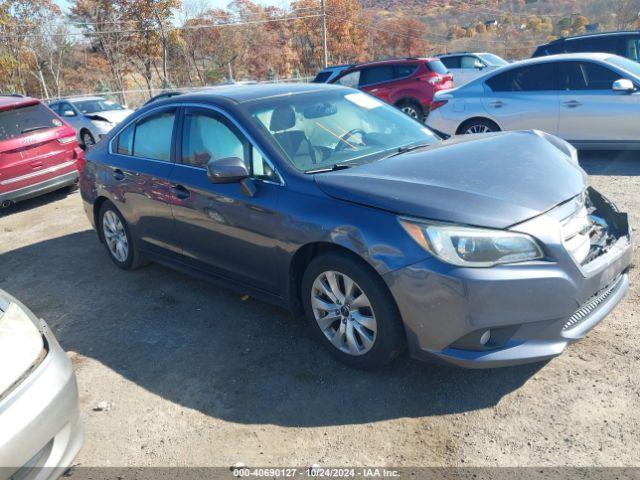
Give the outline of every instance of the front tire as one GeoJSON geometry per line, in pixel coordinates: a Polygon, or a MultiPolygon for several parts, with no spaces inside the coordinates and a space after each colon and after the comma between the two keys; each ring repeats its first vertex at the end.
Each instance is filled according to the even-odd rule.
{"type": "Polygon", "coordinates": [[[106,201],[101,206],[98,218],[98,226],[100,234],[108,254],[112,261],[120,268],[124,270],[132,270],[141,266],[145,263],[139,254],[127,223],[123,216],[111,202],[106,201]]]}
{"type": "Polygon", "coordinates": [[[86,130],[83,130],[81,134],[81,142],[84,149],[87,150],[92,147],[96,143],[92,133],[86,130]]]}
{"type": "Polygon", "coordinates": [[[321,255],[312,260],[306,269],[302,281],[302,300],[306,316],[318,338],[340,361],[357,368],[377,368],[389,363],[404,350],[404,333],[401,319],[394,300],[383,281],[371,267],[347,254],[336,252],[321,255]]]}
{"type": "Polygon", "coordinates": [[[398,103],[397,106],[401,111],[411,117],[420,122],[424,122],[425,118],[424,111],[422,107],[417,101],[411,100],[405,100],[398,103]]]}

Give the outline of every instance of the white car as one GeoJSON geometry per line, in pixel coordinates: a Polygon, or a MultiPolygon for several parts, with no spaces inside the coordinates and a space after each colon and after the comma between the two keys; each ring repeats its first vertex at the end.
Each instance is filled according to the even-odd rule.
{"type": "Polygon", "coordinates": [[[602,53],[582,53],[557,55],[530,59],[508,65],[452,90],[436,92],[426,124],[432,129],[444,135],[482,133],[505,130],[537,129],[556,135],[583,149],[640,149],[640,132],[636,123],[640,112],[640,64],[620,56],[602,53]]]}
{"type": "Polygon", "coordinates": [[[438,55],[439,58],[453,76],[455,85],[461,86],[487,73],[503,66],[508,65],[508,62],[502,58],[494,54],[485,52],[478,53],[464,52],[455,52],[447,54],[438,55]]]}

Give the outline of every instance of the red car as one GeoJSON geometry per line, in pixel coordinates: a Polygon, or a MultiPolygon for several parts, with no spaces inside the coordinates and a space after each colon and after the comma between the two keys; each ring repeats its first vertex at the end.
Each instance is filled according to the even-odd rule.
{"type": "Polygon", "coordinates": [[[389,60],[360,64],[343,71],[338,77],[330,82],[357,88],[375,96],[382,100],[399,108],[410,116],[423,121],[429,111],[435,92],[453,88],[453,77],[441,61],[436,58],[406,58],[389,60]]]}
{"type": "Polygon", "coordinates": [[[0,96],[0,207],[7,207],[15,202],[43,194],[67,186],[77,185],[79,171],[84,162],[83,151],[78,147],[75,131],[52,111],[37,99],[19,96],[0,96]]]}

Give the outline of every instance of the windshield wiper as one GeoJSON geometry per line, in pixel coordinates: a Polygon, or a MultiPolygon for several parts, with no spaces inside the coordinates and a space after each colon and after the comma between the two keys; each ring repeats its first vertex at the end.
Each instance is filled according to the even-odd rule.
{"type": "Polygon", "coordinates": [[[21,133],[26,133],[38,130],[51,128],[50,127],[45,125],[46,126],[39,126],[29,127],[22,130],[21,133]]]}
{"type": "Polygon", "coordinates": [[[306,170],[305,173],[307,174],[311,174],[327,172],[346,169],[350,168],[354,164],[341,163],[337,163],[329,167],[325,167],[316,169],[306,170]]]}
{"type": "Polygon", "coordinates": [[[384,159],[390,158],[398,155],[413,151],[419,149],[432,146],[434,144],[430,143],[420,143],[422,144],[409,145],[400,147],[396,149],[396,151],[383,158],[384,159]]]}

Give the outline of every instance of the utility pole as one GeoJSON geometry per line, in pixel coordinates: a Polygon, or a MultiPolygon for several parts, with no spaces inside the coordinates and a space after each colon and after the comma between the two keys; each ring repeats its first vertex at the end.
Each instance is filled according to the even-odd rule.
{"type": "Polygon", "coordinates": [[[325,69],[328,65],[328,60],[327,37],[326,13],[325,4],[325,0],[321,0],[322,27],[322,34],[323,56],[323,66],[325,69]]]}

